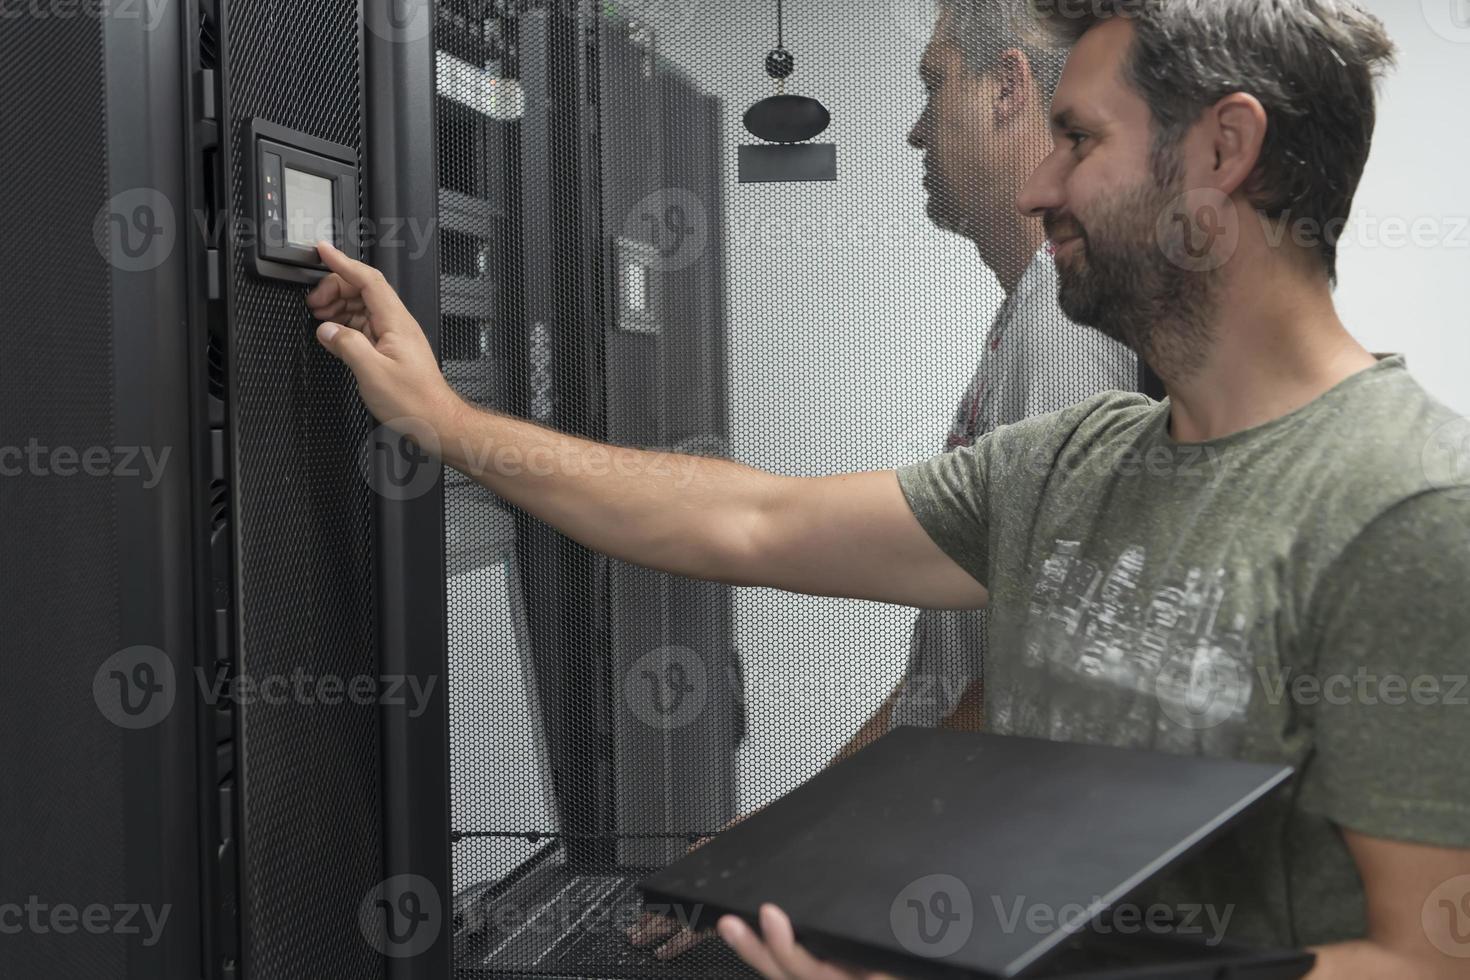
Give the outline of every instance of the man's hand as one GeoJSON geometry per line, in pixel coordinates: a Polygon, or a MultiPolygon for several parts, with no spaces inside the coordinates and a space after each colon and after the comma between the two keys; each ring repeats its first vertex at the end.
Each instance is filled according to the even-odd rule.
{"type": "Polygon", "coordinates": [[[638,923],[627,932],[628,941],[635,947],[645,947],[656,942],[661,942],[653,954],[657,960],[669,960],[680,956],[701,944],[713,934],[713,930],[694,931],[669,916],[646,911],[638,923]]]}
{"type": "Polygon", "coordinates": [[[442,433],[464,405],[445,379],[422,329],[378,270],[352,259],[325,241],[317,249],[331,273],[306,296],[306,303],[318,320],[326,321],[317,330],[318,341],[352,370],[367,408],[382,423],[407,418],[420,419],[442,433]]]}
{"type": "Polygon", "coordinates": [[[795,942],[793,929],[788,916],[774,905],[762,905],[760,912],[761,935],[757,935],[744,921],[735,916],[723,916],[716,925],[719,935],[748,964],[769,980],[896,980],[891,975],[859,968],[852,968],[818,960],[795,942]]]}
{"type": "MultiPolygon", "coordinates": [[[[627,932],[627,937],[632,945],[640,948],[665,939],[654,952],[655,959],[668,960],[682,955],[700,944],[713,934],[713,930],[693,931],[684,924],[671,917],[652,912],[645,912],[638,923],[627,932]]],[[[710,841],[713,837],[703,837],[690,846],[687,853],[691,853],[710,841]]],[[[730,822],[724,829],[728,829],[743,820],[743,815],[730,822]]]]}
{"type": "MultiPolygon", "coordinates": [[[[641,947],[666,939],[655,951],[655,958],[662,960],[673,959],[696,947],[714,934],[714,930],[693,931],[672,917],[647,911],[636,925],[628,930],[627,936],[632,946],[641,947]]],[[[735,817],[720,830],[728,830],[749,817],[750,813],[735,817]]],[[[715,838],[703,837],[693,843],[686,853],[691,853],[715,838]]]]}

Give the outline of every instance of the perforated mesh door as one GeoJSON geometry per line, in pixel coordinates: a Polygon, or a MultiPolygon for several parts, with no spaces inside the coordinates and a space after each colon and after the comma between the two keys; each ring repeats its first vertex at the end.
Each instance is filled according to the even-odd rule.
{"type": "MultiPolygon", "coordinates": [[[[991,136],[961,156],[973,169],[948,173],[949,211],[933,207],[924,186],[925,155],[906,142],[926,103],[917,67],[937,17],[923,0],[786,0],[783,38],[797,65],[785,91],[821,99],[833,122],[815,141],[836,144],[837,181],[741,183],[738,146],[758,142],[741,124],[746,108],[777,90],[763,65],[776,40],[776,4],[697,0],[531,3],[440,0],[437,40],[447,374],[481,403],[595,439],[689,454],[715,454],[788,475],[814,475],[895,467],[941,452],[1007,292],[969,240],[944,228],[965,227],[954,210],[1002,215],[1015,204],[996,174],[1017,139],[1048,139],[1044,120],[1033,132],[991,136]]],[[[452,475],[447,516],[450,543],[451,737],[457,968],[467,976],[746,976],[717,940],[667,964],[627,944],[637,874],[680,856],[691,841],[782,796],[829,763],[883,703],[904,674],[915,611],[691,582],[612,561],[581,549],[452,475]]],[[[994,380],[986,404],[1058,399],[1087,380],[1051,374],[994,380]]],[[[1018,252],[1017,223],[1000,220],[986,237],[991,255],[1018,252]]],[[[975,112],[989,111],[975,86],[975,112]]]]}
{"type": "MultiPolygon", "coordinates": [[[[0,453],[5,461],[0,479],[0,743],[5,746],[0,771],[0,823],[9,838],[0,849],[0,902],[114,903],[141,899],[127,892],[125,832],[125,732],[110,723],[87,694],[95,671],[125,645],[118,600],[119,560],[115,480],[86,476],[73,464],[87,448],[115,445],[112,268],[96,243],[109,244],[103,218],[127,203],[109,203],[103,22],[95,18],[25,16],[17,9],[0,30],[0,212],[6,216],[0,249],[0,453]],[[65,161],[66,182],[57,181],[57,161],[65,161]],[[58,450],[74,452],[69,473],[58,450]]],[[[0,976],[118,977],[126,972],[128,948],[123,936],[11,930],[0,943],[0,976]]]]}
{"type": "MultiPolygon", "coordinates": [[[[238,519],[239,673],[257,679],[294,676],[352,678],[377,676],[372,499],[356,457],[372,426],[348,371],[317,345],[300,287],[258,279],[246,270],[246,248],[234,250],[230,361],[238,519]]],[[[255,699],[241,706],[241,883],[245,965],[252,977],[364,978],[382,975],[382,963],[358,926],[358,905],[382,879],[382,800],[377,706],[346,699],[255,699]]],[[[231,179],[237,220],[248,219],[244,126],[258,117],[362,152],[361,19],[357,0],[228,0],[225,4],[231,137],[231,179]]]]}

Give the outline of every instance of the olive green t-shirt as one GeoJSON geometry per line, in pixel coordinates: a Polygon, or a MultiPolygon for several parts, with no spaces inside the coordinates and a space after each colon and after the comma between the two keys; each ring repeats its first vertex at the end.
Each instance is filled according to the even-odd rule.
{"type": "Polygon", "coordinates": [[[1146,890],[1140,902],[1209,907],[1231,940],[1286,945],[1337,942],[1365,934],[1363,887],[1339,827],[1380,838],[1470,848],[1470,423],[1426,393],[1395,354],[1346,379],[1305,407],[1250,429],[1204,443],[1178,444],[1169,436],[1169,405],[1135,393],[1105,392],[1067,409],[1003,427],[964,448],[899,470],[900,485],[918,520],[941,548],[989,590],[990,653],[983,665],[987,727],[998,733],[1288,764],[1298,768],[1291,784],[1231,833],[1146,890]]]}

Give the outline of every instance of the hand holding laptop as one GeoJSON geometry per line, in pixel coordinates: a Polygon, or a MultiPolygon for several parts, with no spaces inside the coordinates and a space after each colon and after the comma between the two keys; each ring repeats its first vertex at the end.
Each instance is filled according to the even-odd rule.
{"type": "Polygon", "coordinates": [[[1314,956],[1298,950],[1249,948],[1223,935],[1217,943],[1165,928],[1148,932],[1089,928],[1143,887],[1201,850],[1290,781],[1291,766],[988,734],[899,727],[638,884],[647,903],[690,910],[690,926],[714,929],[742,960],[768,978],[838,980],[903,975],[972,975],[998,980],[1028,975],[1049,964],[1068,974],[1167,965],[1172,979],[1210,980],[1235,970],[1265,980],[1297,980],[1312,968],[1314,956]],[[1023,929],[991,911],[1015,900],[1050,909],[1078,910],[1023,929]]]}
{"type": "MultiPolygon", "coordinates": [[[[691,930],[674,918],[653,912],[645,912],[637,924],[628,930],[627,935],[632,946],[641,948],[667,938],[655,951],[655,959],[670,960],[680,956],[699,945],[714,934],[714,930],[691,930]]],[[[693,843],[686,853],[692,853],[709,842],[714,837],[703,837],[693,843]]],[[[749,814],[735,817],[722,830],[727,830],[745,820],[749,814]]]]}
{"type": "Polygon", "coordinates": [[[847,967],[817,959],[795,942],[794,931],[788,916],[774,905],[766,904],[760,907],[761,934],[757,935],[739,916],[728,915],[721,918],[717,927],[720,937],[748,964],[769,980],[897,980],[890,974],[858,968],[847,967]]]}

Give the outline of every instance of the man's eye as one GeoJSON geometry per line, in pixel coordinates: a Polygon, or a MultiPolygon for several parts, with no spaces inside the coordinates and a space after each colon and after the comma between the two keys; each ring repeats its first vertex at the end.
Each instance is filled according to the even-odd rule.
{"type": "Polygon", "coordinates": [[[1087,138],[1086,134],[1073,131],[1066,134],[1066,138],[1072,140],[1074,148],[1078,145],[1080,141],[1087,138]]]}

